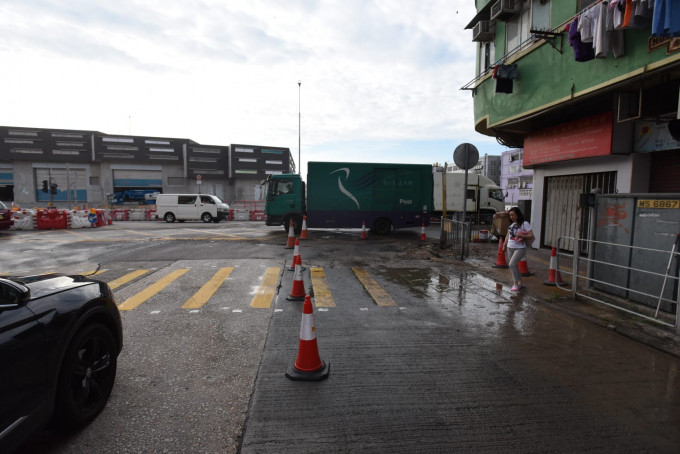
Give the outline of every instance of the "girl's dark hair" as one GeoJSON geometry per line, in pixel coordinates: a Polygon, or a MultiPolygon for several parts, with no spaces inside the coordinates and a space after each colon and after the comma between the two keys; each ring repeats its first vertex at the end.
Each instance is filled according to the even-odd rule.
{"type": "Polygon", "coordinates": [[[511,211],[515,213],[517,217],[517,225],[520,226],[525,222],[524,216],[523,215],[521,211],[518,207],[513,207],[508,211],[511,211]]]}

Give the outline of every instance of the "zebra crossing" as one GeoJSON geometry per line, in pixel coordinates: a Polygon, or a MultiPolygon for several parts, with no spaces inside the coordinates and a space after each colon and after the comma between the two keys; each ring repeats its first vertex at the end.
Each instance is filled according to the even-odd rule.
{"type": "MultiPolygon", "coordinates": [[[[142,309],[152,312],[175,310],[193,311],[227,309],[234,311],[270,309],[274,306],[278,297],[285,297],[291,289],[294,272],[286,270],[285,263],[274,263],[270,260],[245,260],[232,263],[226,261],[191,261],[187,260],[150,266],[124,267],[125,264],[79,273],[106,282],[113,291],[121,311],[131,311],[142,309]]],[[[346,305],[348,300],[355,304],[359,302],[364,307],[399,307],[398,303],[379,281],[380,277],[372,269],[356,267],[339,268],[333,267],[332,272],[322,266],[311,266],[302,274],[306,292],[312,295],[316,307],[320,310],[327,310],[346,305]]]]}

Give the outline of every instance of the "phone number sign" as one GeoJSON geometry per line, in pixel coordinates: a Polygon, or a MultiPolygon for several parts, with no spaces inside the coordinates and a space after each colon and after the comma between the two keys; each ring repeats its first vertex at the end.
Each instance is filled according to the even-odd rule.
{"type": "Polygon", "coordinates": [[[639,199],[637,202],[637,207],[640,208],[666,209],[680,209],[680,200],[658,199],[639,199]]]}

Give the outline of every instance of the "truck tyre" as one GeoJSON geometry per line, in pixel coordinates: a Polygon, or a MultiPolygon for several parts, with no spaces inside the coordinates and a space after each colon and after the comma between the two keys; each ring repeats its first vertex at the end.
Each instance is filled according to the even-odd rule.
{"type": "Polygon", "coordinates": [[[485,210],[480,212],[480,220],[482,224],[484,224],[489,225],[493,223],[493,220],[494,212],[493,212],[485,210]]]}
{"type": "Polygon", "coordinates": [[[386,235],[390,233],[392,229],[392,224],[390,220],[386,218],[379,218],[374,222],[373,226],[373,230],[379,235],[386,235]]]}
{"type": "Polygon", "coordinates": [[[209,223],[213,221],[213,218],[211,214],[207,212],[206,212],[201,215],[201,220],[205,223],[209,223]]]}
{"type": "Polygon", "coordinates": [[[164,217],[165,222],[170,223],[176,222],[175,221],[176,219],[173,213],[167,212],[164,217]]]}

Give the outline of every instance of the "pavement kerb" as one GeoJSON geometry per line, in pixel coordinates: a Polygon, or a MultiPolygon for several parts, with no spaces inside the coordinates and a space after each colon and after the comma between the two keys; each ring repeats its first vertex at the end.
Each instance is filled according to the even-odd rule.
{"type": "MultiPolygon", "coordinates": [[[[523,278],[523,283],[526,287],[523,291],[537,301],[555,309],[598,325],[656,349],[680,358],[680,336],[676,335],[673,328],[665,327],[597,302],[584,298],[573,299],[571,292],[543,284],[543,280],[547,280],[550,267],[550,249],[532,249],[527,250],[527,262],[529,270],[534,276],[523,278]]],[[[462,262],[489,278],[495,280],[503,285],[510,285],[512,280],[509,269],[491,267],[497,260],[497,243],[470,243],[470,256],[463,261],[453,257],[454,253],[439,249],[436,254],[441,260],[462,262]]],[[[560,270],[571,272],[571,267],[560,262],[560,270]]],[[[564,275],[563,280],[570,282],[569,275],[564,275]]]]}

